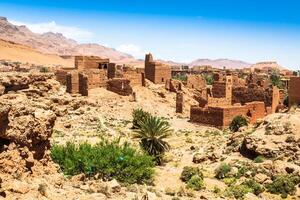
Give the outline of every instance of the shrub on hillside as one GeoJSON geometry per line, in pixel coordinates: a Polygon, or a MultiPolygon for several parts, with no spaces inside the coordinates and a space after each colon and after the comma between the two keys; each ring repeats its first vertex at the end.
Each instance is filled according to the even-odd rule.
{"type": "Polygon", "coordinates": [[[248,126],[248,122],[246,118],[242,116],[238,116],[234,117],[234,118],[230,124],[230,126],[229,127],[232,132],[237,132],[240,128],[244,126],[248,126]]]}
{"type": "Polygon", "coordinates": [[[299,176],[291,175],[278,175],[280,176],[275,176],[272,183],[266,185],[268,192],[275,194],[280,194],[282,198],[287,198],[288,195],[294,195],[296,191],[296,185],[300,183],[300,178],[299,176]]]}
{"type": "Polygon", "coordinates": [[[187,182],[187,187],[188,189],[192,189],[198,191],[202,189],[204,185],[203,178],[197,175],[195,175],[191,177],[187,182]]]}
{"type": "Polygon", "coordinates": [[[226,163],[221,163],[219,167],[215,170],[215,177],[219,179],[222,179],[228,177],[228,175],[231,171],[231,169],[232,169],[230,165],[226,163]]]}
{"type": "Polygon", "coordinates": [[[134,109],[132,113],[133,119],[132,124],[133,122],[133,128],[136,129],[140,128],[140,125],[139,124],[143,122],[146,119],[151,116],[151,114],[147,112],[140,108],[136,109],[134,109]]]}
{"type": "Polygon", "coordinates": [[[86,174],[88,176],[92,176],[96,174],[100,174],[100,178],[107,180],[114,179],[114,178],[121,182],[131,184],[136,183],[140,184],[151,183],[154,173],[154,164],[153,157],[137,151],[131,147],[128,143],[120,144],[119,139],[111,142],[103,141],[93,146],[87,143],[84,143],[77,145],[69,141],[66,145],[54,145],[51,149],[51,156],[54,162],[58,163],[62,171],[67,175],[76,175],[82,173],[86,174]]]}
{"type": "Polygon", "coordinates": [[[203,175],[199,168],[197,167],[186,166],[182,169],[184,170],[182,171],[180,179],[184,182],[188,182],[193,176],[198,176],[203,179],[203,175]]]}
{"type": "Polygon", "coordinates": [[[40,72],[43,73],[48,73],[49,72],[49,68],[47,67],[42,66],[40,69],[40,72]]]}
{"type": "Polygon", "coordinates": [[[233,197],[236,199],[243,199],[246,194],[251,192],[251,188],[246,185],[240,184],[242,185],[233,185],[227,188],[226,187],[225,194],[226,196],[233,197]]]}

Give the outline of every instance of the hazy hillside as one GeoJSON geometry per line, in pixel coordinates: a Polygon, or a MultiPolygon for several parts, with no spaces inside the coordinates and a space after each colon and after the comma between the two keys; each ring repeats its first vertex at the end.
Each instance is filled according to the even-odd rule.
{"type": "Polygon", "coordinates": [[[32,32],[25,26],[17,26],[12,24],[4,17],[0,17],[0,39],[6,40],[25,45],[32,47],[32,48],[47,54],[68,55],[91,55],[110,58],[114,62],[134,62],[135,60],[132,56],[125,53],[120,52],[114,49],[102,46],[98,44],[79,44],[75,41],[65,37],[60,33],[54,33],[50,32],[42,34],[37,34],[32,32]]]}
{"type": "Polygon", "coordinates": [[[242,68],[249,67],[252,65],[249,63],[245,63],[247,62],[237,60],[221,59],[212,60],[210,59],[198,59],[188,64],[190,67],[195,66],[209,65],[218,68],[223,68],[225,66],[227,68],[242,68]]]}

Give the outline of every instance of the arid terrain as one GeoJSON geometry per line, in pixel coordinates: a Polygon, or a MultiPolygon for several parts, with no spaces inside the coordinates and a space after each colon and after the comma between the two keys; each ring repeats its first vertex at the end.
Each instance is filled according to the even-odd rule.
{"type": "MultiPolygon", "coordinates": [[[[176,94],[165,89],[164,85],[157,85],[147,81],[146,87],[135,87],[136,95],[136,102],[129,96],[120,96],[103,88],[92,89],[87,97],[76,95],[71,95],[65,92],[65,87],[60,85],[51,74],[10,73],[1,73],[0,83],[5,86],[4,93],[0,98],[1,145],[0,162],[1,198],[8,199],[132,199],[233,199],[225,194],[230,185],[230,179],[216,179],[215,170],[223,163],[227,163],[232,167],[230,174],[240,173],[239,177],[233,180],[239,183],[252,178],[261,184],[268,184],[276,174],[293,174],[299,176],[300,171],[299,162],[299,130],[300,112],[297,108],[284,113],[270,115],[257,124],[233,133],[228,130],[221,130],[195,124],[189,122],[189,105],[195,104],[191,91],[185,87],[183,91],[186,96],[185,101],[184,114],[175,114],[176,94]],[[69,141],[80,143],[86,141],[93,144],[97,143],[103,136],[110,139],[120,137],[123,142],[128,140],[134,147],[139,148],[138,140],[133,138],[132,121],[132,110],[140,107],[156,116],[162,117],[169,122],[173,130],[172,135],[166,140],[170,145],[170,151],[166,152],[164,165],[155,167],[155,177],[153,185],[123,185],[115,180],[107,182],[81,174],[72,177],[64,176],[58,165],[53,162],[49,156],[49,146],[56,144],[64,144],[69,141]],[[186,188],[186,184],[179,179],[185,166],[200,167],[204,177],[204,188],[199,191],[194,191],[186,188]],[[255,161],[250,157],[254,152],[265,157],[261,162],[255,161]]],[[[246,193],[244,199],[281,199],[281,197],[265,191],[257,196],[252,193],[246,193]]],[[[300,190],[298,186],[294,194],[290,199],[300,199],[300,190]]]]}
{"type": "Polygon", "coordinates": [[[197,59],[189,63],[181,63],[173,61],[155,60],[151,53],[147,53],[144,59],[137,59],[130,55],[102,45],[92,43],[82,44],[59,33],[35,33],[25,26],[14,25],[6,17],[0,17],[0,199],[17,200],[56,200],[60,199],[73,200],[104,200],[108,199],[133,200],[191,200],[195,199],[212,200],[230,199],[261,200],[300,199],[300,71],[292,71],[274,61],[266,61],[253,64],[239,60],[221,59],[197,59]]]}

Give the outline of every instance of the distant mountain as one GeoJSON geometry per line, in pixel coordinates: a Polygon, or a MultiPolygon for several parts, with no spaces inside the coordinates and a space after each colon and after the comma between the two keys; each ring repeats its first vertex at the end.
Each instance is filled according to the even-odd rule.
{"type": "Polygon", "coordinates": [[[221,59],[212,60],[210,59],[198,59],[188,64],[191,67],[196,66],[200,66],[209,65],[216,68],[223,68],[224,66],[227,68],[239,69],[249,67],[251,66],[251,64],[246,62],[237,60],[221,59]]]}
{"type": "Polygon", "coordinates": [[[128,63],[135,62],[135,59],[130,55],[123,53],[111,48],[105,47],[101,45],[97,44],[78,44],[75,40],[69,39],[60,33],[54,33],[50,32],[42,34],[38,34],[31,31],[25,26],[20,26],[14,25],[8,21],[5,17],[0,17],[0,39],[17,43],[28,46],[39,51],[43,53],[51,54],[64,55],[91,55],[110,58],[114,62],[120,63],[124,62],[128,63]]]}
{"type": "Polygon", "coordinates": [[[251,68],[262,69],[269,68],[281,70],[284,70],[288,69],[278,64],[277,62],[273,61],[267,61],[265,62],[260,62],[255,64],[251,66],[251,68]]]}

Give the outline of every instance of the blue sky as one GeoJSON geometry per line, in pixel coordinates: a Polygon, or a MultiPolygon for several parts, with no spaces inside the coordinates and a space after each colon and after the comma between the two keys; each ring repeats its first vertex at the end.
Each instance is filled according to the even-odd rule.
{"type": "Polygon", "coordinates": [[[93,42],[105,45],[132,54],[138,58],[143,58],[145,52],[152,52],[156,58],[181,62],[189,62],[198,58],[208,58],[212,59],[223,58],[243,60],[252,63],[263,61],[277,61],[282,65],[294,69],[300,69],[300,3],[295,0],[276,1],[264,0],[239,1],[235,0],[200,0],[196,1],[187,0],[183,1],[171,0],[130,0],[83,1],[75,0],[71,1],[67,0],[57,2],[53,1],[28,1],[24,0],[14,1],[0,0],[0,15],[5,16],[11,21],[18,24],[25,24],[35,32],[44,32],[49,31],[60,32],[81,42],[93,42]]]}

